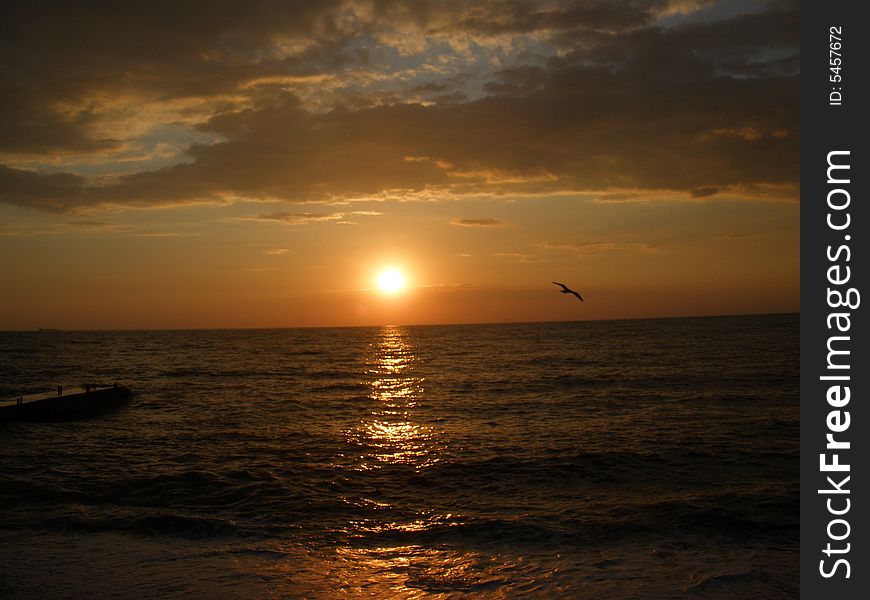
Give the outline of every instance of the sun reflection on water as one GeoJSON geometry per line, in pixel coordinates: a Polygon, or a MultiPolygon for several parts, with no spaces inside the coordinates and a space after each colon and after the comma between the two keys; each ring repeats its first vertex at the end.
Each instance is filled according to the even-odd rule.
{"type": "MultiPolygon", "coordinates": [[[[348,544],[340,548],[329,567],[330,575],[342,593],[388,598],[422,598],[434,593],[457,592],[497,587],[484,557],[465,551],[431,547],[425,540],[429,531],[443,531],[463,523],[461,515],[437,509],[425,501],[425,493],[414,508],[393,501],[394,492],[406,498],[409,491],[381,488],[375,484],[372,497],[346,498],[347,503],[362,507],[360,518],[350,519],[340,533],[348,544]]],[[[347,442],[357,448],[355,470],[366,472],[379,482],[377,469],[409,469],[409,475],[417,475],[441,461],[446,454],[446,440],[443,433],[427,415],[431,407],[427,407],[424,378],[419,374],[420,358],[408,331],[400,327],[383,327],[367,350],[365,383],[372,407],[356,426],[346,432],[347,442]]]]}
{"type": "Polygon", "coordinates": [[[427,549],[416,546],[394,546],[369,548],[364,550],[348,548],[338,550],[339,562],[331,574],[336,582],[336,589],[345,594],[384,598],[404,598],[455,597],[459,594],[484,594],[488,597],[508,597],[497,592],[504,582],[497,571],[494,559],[472,552],[462,552],[443,549],[427,549]]]}
{"type": "Polygon", "coordinates": [[[367,358],[366,384],[369,388],[369,396],[376,401],[375,409],[353,430],[348,432],[349,441],[363,450],[359,470],[366,470],[399,464],[407,464],[422,469],[438,462],[437,448],[440,444],[433,428],[420,422],[419,417],[415,413],[424,395],[424,378],[415,375],[414,367],[419,360],[415,353],[407,331],[400,327],[388,326],[381,330],[376,341],[371,344],[367,358]]]}

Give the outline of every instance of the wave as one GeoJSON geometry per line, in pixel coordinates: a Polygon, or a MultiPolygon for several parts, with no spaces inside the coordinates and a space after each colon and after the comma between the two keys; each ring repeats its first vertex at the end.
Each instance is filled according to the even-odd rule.
{"type": "Polygon", "coordinates": [[[200,379],[200,378],[211,379],[236,379],[240,380],[251,379],[264,378],[281,380],[289,376],[294,376],[301,372],[301,370],[288,367],[280,371],[249,369],[251,368],[239,369],[229,369],[225,368],[219,369],[177,368],[162,371],[158,373],[158,377],[171,378],[200,379]]]}
{"type": "MultiPolygon", "coordinates": [[[[752,569],[748,571],[707,576],[692,580],[683,592],[694,592],[727,594],[731,597],[740,596],[740,588],[745,588],[749,592],[757,592],[759,583],[768,584],[772,578],[769,573],[752,569]]],[[[796,598],[798,590],[793,587],[793,591],[796,598]]]]}
{"type": "Polygon", "coordinates": [[[726,457],[734,464],[751,464],[755,462],[766,464],[793,463],[797,469],[797,454],[789,452],[735,452],[731,448],[724,447],[707,450],[698,448],[653,452],[560,452],[556,455],[530,458],[519,455],[504,454],[490,457],[444,460],[419,474],[429,480],[467,481],[475,483],[498,482],[510,482],[518,478],[548,479],[555,478],[564,483],[588,481],[597,482],[617,482],[626,478],[633,482],[662,480],[672,481],[676,477],[684,479],[694,474],[713,476],[717,472],[716,464],[726,457]]]}
{"type": "Polygon", "coordinates": [[[371,387],[363,382],[342,381],[318,386],[310,387],[305,391],[312,392],[326,392],[333,391],[342,392],[346,391],[351,392],[370,391],[371,387]]]}
{"type": "Polygon", "coordinates": [[[244,530],[232,519],[177,512],[168,512],[143,509],[145,512],[134,512],[129,509],[96,510],[90,507],[78,506],[78,510],[55,512],[49,515],[34,515],[27,519],[15,520],[14,515],[1,527],[17,529],[25,528],[72,532],[119,532],[150,536],[161,535],[192,539],[237,537],[245,534],[244,530]]]}

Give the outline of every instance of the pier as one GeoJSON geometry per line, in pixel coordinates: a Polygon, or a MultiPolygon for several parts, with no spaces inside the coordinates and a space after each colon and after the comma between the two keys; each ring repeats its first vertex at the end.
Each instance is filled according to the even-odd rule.
{"type": "Polygon", "coordinates": [[[91,416],[120,405],[127,401],[132,394],[131,390],[123,385],[113,384],[86,384],[70,388],[84,390],[76,393],[64,394],[61,385],[53,392],[45,392],[37,394],[25,395],[0,400],[0,423],[16,421],[62,421],[91,416]]]}

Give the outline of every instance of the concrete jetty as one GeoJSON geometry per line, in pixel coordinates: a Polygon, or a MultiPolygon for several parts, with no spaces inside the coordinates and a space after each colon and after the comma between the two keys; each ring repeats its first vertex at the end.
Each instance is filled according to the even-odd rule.
{"type": "Polygon", "coordinates": [[[90,416],[122,404],[132,395],[132,391],[123,385],[113,384],[86,384],[78,387],[83,392],[63,394],[63,388],[59,386],[55,392],[21,396],[0,400],[0,422],[23,421],[61,421],[90,416]]]}

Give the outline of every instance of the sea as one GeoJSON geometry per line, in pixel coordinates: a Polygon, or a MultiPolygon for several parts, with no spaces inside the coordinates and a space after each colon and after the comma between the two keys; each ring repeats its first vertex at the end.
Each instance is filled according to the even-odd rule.
{"type": "Polygon", "coordinates": [[[187,331],[44,331],[0,333],[0,397],[75,387],[86,382],[125,384],[135,391],[129,402],[103,414],[75,421],[0,424],[0,598],[217,598],[639,598],[797,598],[799,582],[799,317],[783,315],[519,324],[187,331]]]}

